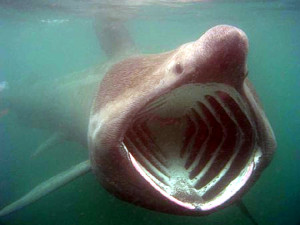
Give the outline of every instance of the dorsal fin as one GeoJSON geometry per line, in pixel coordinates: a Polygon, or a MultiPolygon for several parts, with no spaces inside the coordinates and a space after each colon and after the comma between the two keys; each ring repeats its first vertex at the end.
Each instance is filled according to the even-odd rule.
{"type": "Polygon", "coordinates": [[[118,19],[114,19],[106,16],[96,16],[94,23],[94,28],[99,41],[101,46],[109,60],[116,59],[121,59],[125,57],[130,55],[136,51],[135,45],[125,25],[125,21],[118,19]]]}
{"type": "Polygon", "coordinates": [[[90,162],[91,161],[87,160],[85,161],[80,163],[61,173],[40,184],[34,188],[28,193],[19,199],[7,206],[3,208],[0,212],[0,217],[7,215],[24,207],[33,203],[43,197],[60,188],[69,183],[75,179],[85,174],[91,170],[90,162]]]}

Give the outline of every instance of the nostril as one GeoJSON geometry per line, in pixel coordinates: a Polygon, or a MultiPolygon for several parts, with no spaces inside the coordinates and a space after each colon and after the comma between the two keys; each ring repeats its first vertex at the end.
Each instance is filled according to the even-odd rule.
{"type": "Polygon", "coordinates": [[[175,71],[177,74],[181,74],[183,71],[183,69],[180,63],[177,63],[175,67],[175,71]]]}

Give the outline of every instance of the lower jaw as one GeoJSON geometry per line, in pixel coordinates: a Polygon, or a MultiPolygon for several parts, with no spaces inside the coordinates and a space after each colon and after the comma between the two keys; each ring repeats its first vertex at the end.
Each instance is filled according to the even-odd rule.
{"type": "Polygon", "coordinates": [[[261,155],[261,151],[256,143],[256,131],[247,106],[238,92],[231,87],[221,84],[212,83],[204,85],[200,84],[187,85],[176,89],[150,103],[138,113],[130,127],[126,132],[122,145],[125,151],[129,154],[131,162],[135,169],[152,187],[156,191],[174,204],[189,210],[207,212],[217,208],[232,198],[244,187],[251,176],[261,155]]]}

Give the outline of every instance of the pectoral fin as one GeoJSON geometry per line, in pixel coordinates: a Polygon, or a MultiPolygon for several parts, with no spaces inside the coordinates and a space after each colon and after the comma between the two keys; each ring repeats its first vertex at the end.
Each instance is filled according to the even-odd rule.
{"type": "Polygon", "coordinates": [[[251,214],[246,206],[242,200],[238,200],[240,201],[237,201],[237,205],[241,211],[252,223],[252,224],[257,225],[258,225],[258,224],[254,218],[251,214]]]}
{"type": "Polygon", "coordinates": [[[4,216],[22,208],[36,201],[50,193],[56,190],[72,181],[77,178],[85,174],[91,170],[90,161],[88,160],[83,162],[82,162],[71,168],[59,174],[40,184],[18,200],[12,203],[4,208],[0,211],[0,217],[4,216]]]}
{"type": "Polygon", "coordinates": [[[57,132],[58,133],[55,133],[51,136],[37,148],[31,156],[32,158],[36,157],[43,152],[48,150],[48,149],[52,148],[57,145],[61,143],[65,140],[65,135],[61,133],[57,132]]]}

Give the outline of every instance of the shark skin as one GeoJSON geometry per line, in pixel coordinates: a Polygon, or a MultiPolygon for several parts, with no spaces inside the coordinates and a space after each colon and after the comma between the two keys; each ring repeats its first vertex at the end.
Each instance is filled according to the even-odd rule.
{"type": "Polygon", "coordinates": [[[13,89],[12,84],[10,90],[13,95],[5,94],[4,99],[10,102],[11,110],[30,126],[49,130],[60,134],[67,140],[75,141],[89,149],[90,160],[71,169],[69,173],[63,173],[41,184],[19,200],[0,211],[0,216],[4,216],[37,200],[92,169],[103,187],[118,198],[149,209],[171,214],[201,216],[214,212],[239,200],[243,194],[247,192],[270,162],[276,146],[275,138],[271,127],[263,111],[254,89],[247,78],[248,73],[246,63],[248,48],[248,40],[244,32],[234,26],[220,25],[210,29],[197,40],[183,45],[173,51],[152,55],[141,55],[128,58],[117,63],[110,63],[105,67],[99,66],[81,73],[52,81],[35,82],[30,90],[13,89]]]}
{"type": "Polygon", "coordinates": [[[46,79],[28,84],[29,88],[19,88],[25,85],[22,83],[10,83],[10,89],[3,93],[2,97],[4,102],[9,102],[9,109],[17,115],[18,123],[24,126],[43,129],[51,132],[62,139],[76,142],[87,148],[87,132],[89,113],[90,108],[94,94],[99,84],[105,73],[106,67],[108,65],[99,65],[83,71],[58,78],[50,80],[46,79]]]}
{"type": "Polygon", "coordinates": [[[186,215],[203,215],[211,213],[232,203],[241,197],[251,186],[271,160],[276,144],[274,134],[257,98],[255,92],[248,79],[246,61],[248,49],[248,40],[244,32],[232,26],[221,25],[212,28],[194,42],[185,44],[170,52],[127,59],[113,66],[102,81],[92,107],[89,126],[89,142],[90,158],[93,171],[105,188],[119,198],[150,209],[167,213],[186,215]]]}

